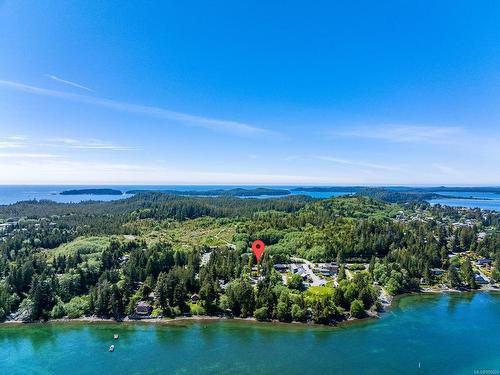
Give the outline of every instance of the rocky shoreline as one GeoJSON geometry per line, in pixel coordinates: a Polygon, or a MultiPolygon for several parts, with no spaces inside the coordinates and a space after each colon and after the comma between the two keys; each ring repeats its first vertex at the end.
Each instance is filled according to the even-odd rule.
{"type": "Polygon", "coordinates": [[[235,321],[274,324],[309,326],[310,327],[332,327],[339,326],[355,322],[378,318],[394,305],[395,301],[405,296],[417,294],[465,293],[492,292],[500,292],[500,288],[489,285],[476,290],[469,290],[465,289],[461,290],[444,287],[430,288],[423,288],[421,291],[392,296],[382,289],[379,297],[379,301],[382,306],[382,311],[377,311],[371,310],[367,311],[367,316],[363,318],[350,318],[327,325],[310,322],[282,322],[278,320],[272,320],[260,321],[253,317],[242,318],[238,317],[226,317],[202,315],[203,316],[184,316],[173,318],[159,318],[155,317],[140,319],[130,319],[128,316],[121,320],[116,320],[112,318],[100,318],[95,316],[91,316],[76,318],[65,318],[34,321],[29,321],[17,319],[8,319],[1,323],[0,325],[21,324],[50,324],[79,322],[82,323],[124,323],[169,324],[173,324],[185,322],[194,322],[235,321]]]}

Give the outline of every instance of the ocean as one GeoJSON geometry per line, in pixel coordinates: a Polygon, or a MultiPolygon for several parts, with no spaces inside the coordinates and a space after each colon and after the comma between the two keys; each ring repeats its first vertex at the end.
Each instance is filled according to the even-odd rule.
{"type": "MultiPolygon", "coordinates": [[[[132,196],[128,194],[118,195],[60,195],[59,193],[66,190],[76,189],[99,188],[110,188],[119,190],[123,192],[131,190],[208,190],[221,189],[266,187],[280,189],[291,189],[295,186],[265,186],[243,185],[99,185],[0,185],[0,205],[12,204],[19,201],[34,200],[50,200],[62,203],[76,203],[89,200],[100,201],[108,201],[127,198],[132,196]]],[[[451,198],[446,198],[430,200],[430,204],[440,204],[444,205],[486,209],[500,211],[500,194],[477,192],[437,192],[442,195],[449,195],[451,198]]],[[[340,192],[321,192],[293,191],[291,195],[306,195],[320,199],[352,194],[350,191],[340,192]]],[[[261,199],[270,198],[269,196],[255,197],[261,199]]]]}

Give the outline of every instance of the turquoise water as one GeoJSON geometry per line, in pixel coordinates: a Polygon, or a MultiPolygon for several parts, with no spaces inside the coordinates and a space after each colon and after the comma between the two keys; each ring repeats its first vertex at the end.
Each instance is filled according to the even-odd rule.
{"type": "Polygon", "coordinates": [[[247,374],[331,374],[473,374],[475,370],[500,370],[500,294],[477,293],[457,295],[424,295],[404,297],[380,319],[356,323],[338,328],[279,325],[230,321],[218,321],[214,323],[189,323],[170,325],[78,323],[12,326],[0,325],[0,372],[4,374],[247,374]],[[117,348],[113,353],[108,353],[108,346],[114,343],[117,348]],[[117,342],[112,339],[114,332],[121,336],[117,342]]]}

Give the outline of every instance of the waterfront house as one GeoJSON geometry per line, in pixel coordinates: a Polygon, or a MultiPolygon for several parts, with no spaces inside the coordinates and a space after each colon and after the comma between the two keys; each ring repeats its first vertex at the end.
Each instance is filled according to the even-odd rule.
{"type": "Polygon", "coordinates": [[[444,270],[439,268],[431,268],[430,271],[431,275],[436,276],[442,275],[444,272],[444,270]]]}
{"type": "Polygon", "coordinates": [[[143,317],[149,316],[151,313],[153,309],[150,304],[144,301],[139,301],[136,305],[136,307],[134,311],[136,315],[143,317]]]}
{"type": "Polygon", "coordinates": [[[478,274],[476,274],[474,278],[475,278],[476,283],[482,285],[487,284],[488,282],[482,275],[478,274]]]}
{"type": "Polygon", "coordinates": [[[195,304],[200,300],[200,296],[199,295],[195,293],[196,294],[192,294],[191,297],[191,301],[194,305],[195,304]]]}

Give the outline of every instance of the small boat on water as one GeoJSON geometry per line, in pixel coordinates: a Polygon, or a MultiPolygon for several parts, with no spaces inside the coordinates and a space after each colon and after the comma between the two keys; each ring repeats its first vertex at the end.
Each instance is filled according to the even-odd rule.
{"type": "Polygon", "coordinates": [[[114,339],[117,340],[119,339],[119,335],[118,334],[114,334],[114,339]]]}
{"type": "Polygon", "coordinates": [[[112,344],[109,348],[109,352],[113,352],[115,348],[114,344],[113,346],[112,344]]]}

